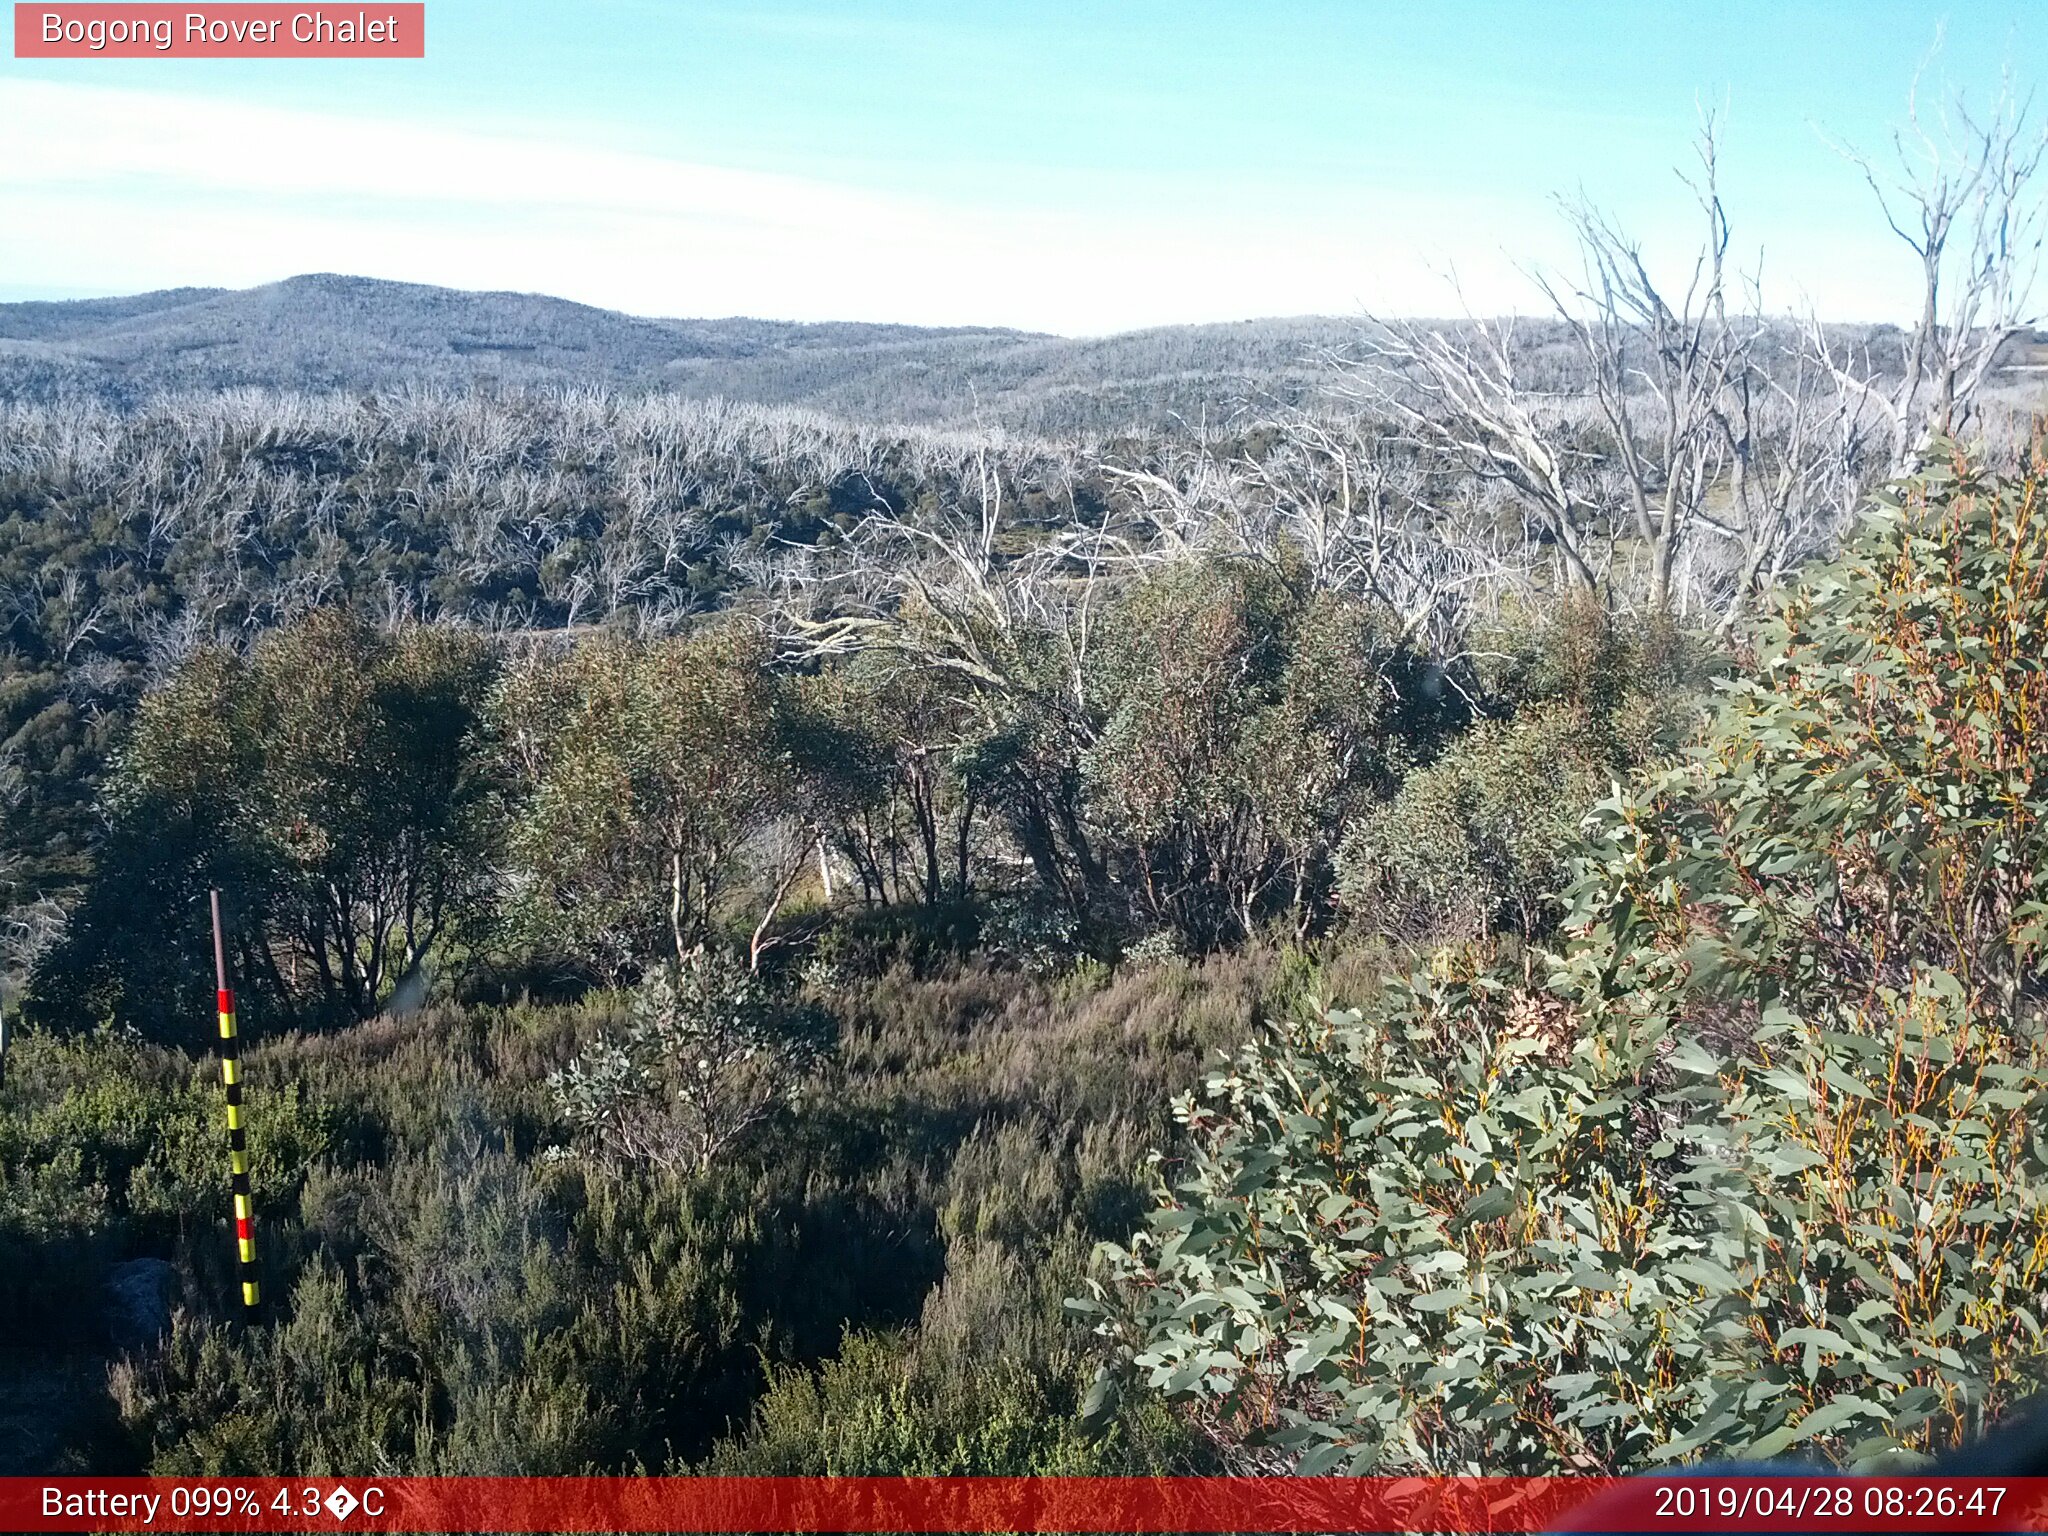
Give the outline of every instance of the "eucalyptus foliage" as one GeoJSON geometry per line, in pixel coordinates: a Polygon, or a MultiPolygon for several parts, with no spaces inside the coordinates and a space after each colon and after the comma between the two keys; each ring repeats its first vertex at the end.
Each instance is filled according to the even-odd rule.
{"type": "Polygon", "coordinates": [[[535,950],[555,950],[615,981],[660,958],[679,965],[712,934],[718,904],[746,868],[748,851],[797,801],[798,787],[783,729],[780,679],[763,668],[757,643],[729,627],[645,643],[606,633],[557,655],[533,654],[507,669],[490,711],[500,769],[517,808],[505,839],[506,899],[512,934],[535,950]]]}
{"type": "Polygon", "coordinates": [[[230,963],[255,1027],[323,1025],[373,1016],[437,952],[474,939],[489,896],[488,850],[495,836],[490,790],[470,748],[496,661],[481,639],[450,628],[412,624],[385,631],[340,609],[323,609],[298,624],[269,631],[244,656],[222,646],[202,649],[139,707],[105,796],[103,864],[72,914],[67,936],[43,957],[28,998],[31,1015],[69,1028],[112,1019],[168,1041],[182,1038],[213,983],[206,891],[222,888],[230,917],[230,963]]]}
{"type": "Polygon", "coordinates": [[[698,950],[676,966],[656,969],[635,990],[630,1022],[622,1032],[603,1036],[546,1081],[559,1110],[581,1140],[602,1158],[688,1173],[700,1171],[796,1096],[830,1044],[830,1020],[818,1009],[778,996],[738,961],[716,951],[698,950]]]}
{"type": "Polygon", "coordinates": [[[1143,1234],[1104,1253],[1106,1273],[1085,1308],[1120,1346],[1121,1380],[1175,1400],[1240,1457],[1314,1470],[1531,1471],[1637,1467],[1703,1454],[1809,1452],[1861,1468],[1953,1444],[2030,1390],[2048,1364],[2041,1281],[2048,1262],[2048,1078],[2040,1040],[2042,664],[2048,541],[2039,518],[2043,465],[2002,482],[1957,459],[1931,468],[1877,505],[1843,559],[1812,579],[1761,638],[1756,667],[1728,688],[1709,740],[1677,765],[1646,772],[1594,813],[1568,904],[1567,942],[1538,985],[1450,949],[1359,1011],[1321,1011],[1246,1048],[1178,1107],[1191,1143],[1143,1234]]]}
{"type": "Polygon", "coordinates": [[[1427,936],[1477,936],[1500,931],[1542,932],[1552,911],[1550,898],[1564,874],[1580,815],[1611,782],[1612,763],[1592,721],[1578,711],[1541,705],[1511,722],[1480,722],[1435,763],[1409,774],[1397,796],[1353,819],[1337,852],[1336,875],[1342,905],[1356,918],[1388,933],[1427,936]]]}

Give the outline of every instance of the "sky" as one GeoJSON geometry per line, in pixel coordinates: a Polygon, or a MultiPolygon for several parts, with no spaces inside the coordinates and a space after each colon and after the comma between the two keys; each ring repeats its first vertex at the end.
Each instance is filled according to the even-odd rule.
{"type": "Polygon", "coordinates": [[[1402,0],[428,0],[425,60],[22,60],[0,55],[0,299],[76,297],[181,286],[243,287],[315,271],[552,294],[641,314],[1012,326],[1074,334],[1273,315],[1503,313],[1540,307],[1529,273],[1566,268],[1572,249],[1554,199],[1583,193],[1641,237],[1654,266],[1681,278],[1697,243],[1698,215],[1674,169],[1687,160],[1702,107],[1721,115],[1722,187],[1742,265],[1759,268],[1770,307],[1845,319],[1901,318],[1916,272],[1839,146],[1884,150],[1923,63],[1922,94],[1988,101],[2006,68],[2026,87],[2048,69],[2048,0],[1402,0]]]}

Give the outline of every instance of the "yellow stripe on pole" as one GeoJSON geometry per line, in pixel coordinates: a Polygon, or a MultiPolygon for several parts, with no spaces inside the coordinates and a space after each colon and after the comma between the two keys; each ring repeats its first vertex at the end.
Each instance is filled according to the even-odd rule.
{"type": "Polygon", "coordinates": [[[237,1193],[233,1197],[234,1214],[238,1220],[249,1218],[251,1214],[249,1197],[237,1193]]]}
{"type": "Polygon", "coordinates": [[[231,1172],[235,1174],[245,1174],[249,1171],[245,1153],[234,1150],[231,1154],[231,1172]]]}
{"type": "Polygon", "coordinates": [[[231,1105],[226,1106],[227,1126],[230,1131],[240,1128],[240,1111],[238,1106],[231,1105]]]}
{"type": "Polygon", "coordinates": [[[223,1082],[228,1085],[234,1085],[239,1081],[238,1064],[233,1058],[223,1058],[222,1067],[223,1082]]]}
{"type": "Polygon", "coordinates": [[[253,1281],[245,1281],[242,1287],[243,1297],[246,1307],[255,1307],[258,1303],[259,1296],[257,1283],[253,1281]]]}
{"type": "Polygon", "coordinates": [[[226,1039],[234,1039],[236,1032],[235,1014],[229,1012],[222,1012],[218,1015],[221,1038],[226,1039]]]}
{"type": "Polygon", "coordinates": [[[253,1241],[249,1239],[243,1239],[238,1242],[240,1261],[245,1264],[254,1262],[253,1241]]]}

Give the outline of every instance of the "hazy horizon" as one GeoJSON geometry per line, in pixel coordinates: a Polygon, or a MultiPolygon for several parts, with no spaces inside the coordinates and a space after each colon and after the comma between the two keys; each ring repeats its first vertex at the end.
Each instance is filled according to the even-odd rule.
{"type": "MultiPolygon", "coordinates": [[[[1071,332],[967,321],[928,324],[880,314],[849,314],[812,318],[770,313],[646,312],[592,303],[566,295],[526,289],[474,288],[358,273],[306,271],[246,285],[186,284],[120,291],[80,290],[0,283],[0,305],[36,303],[87,303],[140,298],[180,290],[240,293],[306,279],[327,278],[368,281],[481,295],[504,295],[570,303],[638,319],[658,321],[757,321],[775,324],[837,324],[899,326],[936,330],[950,329],[1003,330],[1070,341],[1105,339],[1157,330],[1309,322],[1366,322],[1377,317],[1369,310],[1246,314],[1199,320],[1167,320],[1105,331],[1071,332]]],[[[1897,323],[1894,316],[1832,316],[1830,323],[1855,326],[1897,323]]],[[[1480,318],[1549,318],[1552,312],[1535,308],[1493,312],[1480,318]]],[[[1449,323],[1460,317],[1446,313],[1384,317],[1449,323]]],[[[1796,312],[1782,311],[1786,319],[1797,319],[1796,312]]]]}

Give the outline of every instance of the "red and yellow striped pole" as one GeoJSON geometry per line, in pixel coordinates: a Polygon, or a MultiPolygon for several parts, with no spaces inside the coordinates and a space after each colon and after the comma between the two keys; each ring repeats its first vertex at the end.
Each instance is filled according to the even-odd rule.
{"type": "Polygon", "coordinates": [[[247,1149],[242,1112],[243,1107],[234,1001],[228,983],[219,890],[211,890],[211,910],[217,978],[217,1001],[221,1068],[226,1100],[226,1119],[229,1135],[232,1198],[244,1309],[255,1310],[259,1301],[253,1234],[253,1217],[247,1149]]]}

